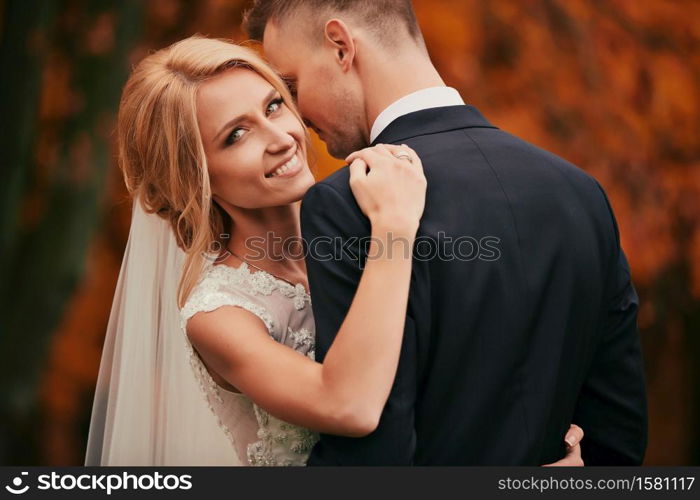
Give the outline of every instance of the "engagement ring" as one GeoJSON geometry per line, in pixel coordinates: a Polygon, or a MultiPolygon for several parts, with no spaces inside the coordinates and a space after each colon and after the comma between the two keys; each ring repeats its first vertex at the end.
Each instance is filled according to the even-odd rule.
{"type": "Polygon", "coordinates": [[[409,161],[410,163],[414,163],[413,162],[409,154],[405,153],[392,153],[393,155],[394,156],[399,159],[403,159],[409,161]]]}

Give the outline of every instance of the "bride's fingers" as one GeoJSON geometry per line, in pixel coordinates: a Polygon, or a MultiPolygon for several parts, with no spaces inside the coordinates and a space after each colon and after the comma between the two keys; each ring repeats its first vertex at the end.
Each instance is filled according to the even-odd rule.
{"type": "Polygon", "coordinates": [[[405,145],[400,146],[391,144],[377,144],[377,145],[359,150],[352,153],[345,158],[345,162],[349,164],[355,159],[359,157],[366,157],[370,155],[375,158],[382,158],[393,161],[398,153],[408,154],[411,158],[413,164],[418,157],[416,153],[409,147],[405,145]]]}
{"type": "Polygon", "coordinates": [[[411,168],[414,171],[423,175],[423,166],[419,156],[414,150],[405,144],[398,145],[390,144],[383,145],[383,151],[390,155],[392,161],[400,160],[397,163],[402,166],[411,168]]]}
{"type": "Polygon", "coordinates": [[[416,160],[419,160],[417,153],[413,149],[408,146],[404,144],[398,145],[390,144],[386,144],[385,147],[394,157],[399,157],[396,155],[407,155],[410,157],[411,163],[416,164],[416,160]]]}
{"type": "Polygon", "coordinates": [[[349,166],[350,176],[350,182],[355,182],[365,178],[367,173],[367,165],[365,161],[360,158],[356,158],[351,162],[349,166]]]}
{"type": "Polygon", "coordinates": [[[359,158],[363,160],[370,169],[378,169],[390,162],[390,158],[383,153],[373,149],[363,149],[352,154],[346,159],[351,162],[359,158]]]}
{"type": "Polygon", "coordinates": [[[421,167],[422,169],[422,162],[418,154],[411,148],[404,144],[402,144],[401,147],[406,150],[411,157],[413,165],[416,165],[421,167]]]}
{"type": "Polygon", "coordinates": [[[352,153],[345,158],[345,163],[350,164],[353,160],[362,155],[366,152],[372,150],[372,148],[371,147],[367,147],[356,151],[352,153]]]}

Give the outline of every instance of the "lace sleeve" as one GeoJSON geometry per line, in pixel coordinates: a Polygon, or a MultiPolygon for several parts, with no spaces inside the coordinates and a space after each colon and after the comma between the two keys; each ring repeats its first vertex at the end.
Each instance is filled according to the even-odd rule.
{"type": "Polygon", "coordinates": [[[181,311],[181,327],[185,332],[187,322],[193,315],[199,312],[210,312],[223,306],[235,306],[246,310],[254,314],[262,320],[271,336],[272,335],[274,323],[271,315],[265,308],[245,298],[226,291],[207,290],[206,287],[203,289],[196,289],[192,294],[181,311]]]}
{"type": "Polygon", "coordinates": [[[224,306],[234,306],[247,310],[262,320],[271,336],[273,331],[273,318],[268,309],[248,298],[244,292],[229,288],[223,283],[209,276],[200,282],[195,288],[180,312],[181,328],[189,358],[189,362],[211,414],[215,416],[218,425],[230,442],[240,464],[248,464],[247,447],[256,435],[257,424],[250,401],[241,394],[233,393],[218,385],[206,367],[201,357],[189,340],[186,329],[187,321],[198,312],[210,312],[224,306]]]}

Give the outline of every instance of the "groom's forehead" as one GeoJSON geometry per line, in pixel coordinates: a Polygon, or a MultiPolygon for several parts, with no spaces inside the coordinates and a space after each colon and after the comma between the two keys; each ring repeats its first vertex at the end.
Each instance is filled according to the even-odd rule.
{"type": "Polygon", "coordinates": [[[300,30],[294,30],[281,27],[273,21],[269,21],[266,27],[263,42],[263,46],[266,57],[279,72],[284,73],[292,71],[290,67],[296,65],[296,60],[300,54],[305,52],[306,48],[306,41],[304,36],[300,30]]]}
{"type": "Polygon", "coordinates": [[[313,28],[316,24],[315,20],[310,19],[308,17],[290,15],[280,19],[271,19],[266,23],[263,38],[264,45],[269,41],[280,42],[294,45],[301,42],[309,44],[310,40],[309,37],[313,28]]]}

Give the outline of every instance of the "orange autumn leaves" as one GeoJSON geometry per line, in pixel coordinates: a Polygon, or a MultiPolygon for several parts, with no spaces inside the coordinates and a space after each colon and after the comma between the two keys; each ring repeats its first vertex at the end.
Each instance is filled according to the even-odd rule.
{"type": "Polygon", "coordinates": [[[691,294],[700,299],[700,87],[700,3],[691,1],[651,2],[568,0],[540,0],[499,2],[434,0],[414,2],[431,54],[447,83],[459,88],[466,100],[480,108],[495,124],[568,159],[594,175],[606,189],[615,210],[635,281],[641,287],[651,286],[663,271],[679,259],[689,262],[691,294]]]}

